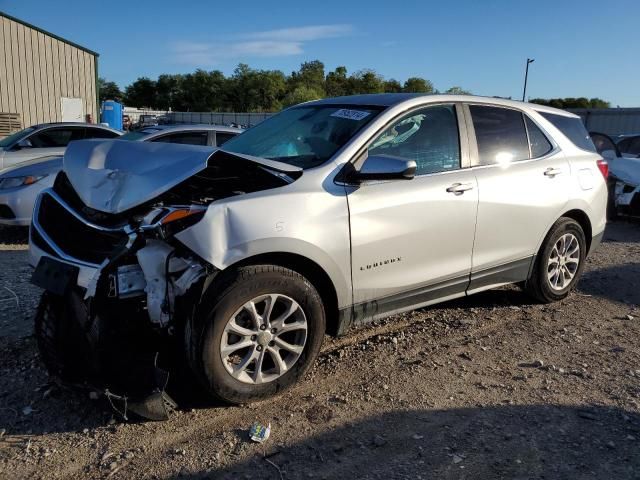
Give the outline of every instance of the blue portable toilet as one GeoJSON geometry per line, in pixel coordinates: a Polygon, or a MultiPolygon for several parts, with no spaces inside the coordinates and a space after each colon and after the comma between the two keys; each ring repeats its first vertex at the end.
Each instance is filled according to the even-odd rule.
{"type": "Polygon", "coordinates": [[[123,130],[123,108],[122,104],[112,100],[107,100],[102,103],[101,114],[101,123],[105,123],[109,125],[112,129],[123,130]]]}

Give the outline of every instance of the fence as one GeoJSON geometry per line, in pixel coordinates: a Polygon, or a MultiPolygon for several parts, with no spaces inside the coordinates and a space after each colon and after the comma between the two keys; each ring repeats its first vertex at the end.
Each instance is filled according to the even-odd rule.
{"type": "Polygon", "coordinates": [[[574,113],[580,115],[588,131],[595,132],[604,133],[611,136],[615,135],[632,134],[640,134],[640,108],[612,108],[608,109],[570,109],[574,113]]]}
{"type": "Polygon", "coordinates": [[[184,124],[207,124],[228,125],[232,123],[249,127],[256,125],[274,113],[243,113],[231,112],[227,113],[221,112],[171,112],[167,114],[169,123],[184,124]]]}

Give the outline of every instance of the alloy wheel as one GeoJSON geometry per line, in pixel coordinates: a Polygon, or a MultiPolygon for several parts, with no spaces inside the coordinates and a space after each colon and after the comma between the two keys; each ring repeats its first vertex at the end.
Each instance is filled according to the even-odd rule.
{"type": "Polygon", "coordinates": [[[550,285],[553,290],[560,291],[564,290],[571,282],[574,278],[578,270],[580,263],[580,245],[576,236],[571,233],[566,233],[557,240],[552,249],[548,260],[547,269],[547,277],[550,285]]]}
{"type": "Polygon", "coordinates": [[[225,369],[232,377],[241,382],[249,384],[261,384],[274,381],[290,370],[300,357],[305,347],[308,326],[306,316],[300,305],[293,299],[285,295],[273,293],[259,296],[247,302],[234,313],[225,326],[221,341],[220,352],[225,369]]]}

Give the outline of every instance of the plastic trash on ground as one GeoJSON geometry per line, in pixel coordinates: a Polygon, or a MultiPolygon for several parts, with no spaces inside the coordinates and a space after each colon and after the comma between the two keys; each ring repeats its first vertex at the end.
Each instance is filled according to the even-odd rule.
{"type": "Polygon", "coordinates": [[[264,443],[268,439],[270,435],[271,427],[270,422],[266,427],[255,421],[250,430],[249,435],[252,441],[259,443],[264,443]]]}

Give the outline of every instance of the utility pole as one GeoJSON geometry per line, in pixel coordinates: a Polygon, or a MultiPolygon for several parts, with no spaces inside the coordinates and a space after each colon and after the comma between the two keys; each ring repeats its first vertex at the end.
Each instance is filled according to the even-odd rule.
{"type": "Polygon", "coordinates": [[[528,74],[529,64],[534,62],[536,60],[527,58],[526,64],[525,75],[523,92],[522,101],[524,102],[526,97],[526,93],[528,74]]]}

